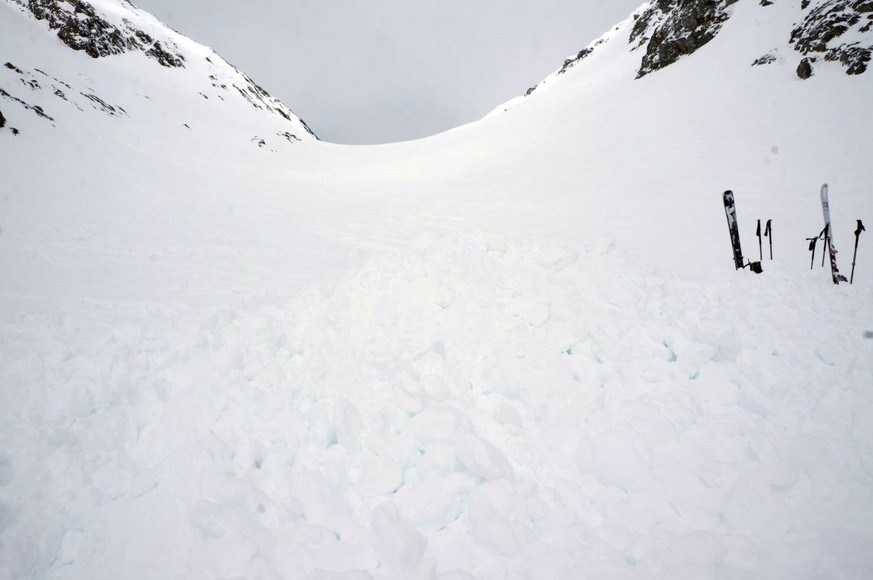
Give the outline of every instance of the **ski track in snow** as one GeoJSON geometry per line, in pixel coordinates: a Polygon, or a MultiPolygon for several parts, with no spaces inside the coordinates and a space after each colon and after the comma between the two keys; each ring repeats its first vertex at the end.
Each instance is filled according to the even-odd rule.
{"type": "Polygon", "coordinates": [[[420,237],[410,251],[391,254],[331,285],[302,286],[290,299],[250,295],[241,304],[202,313],[154,305],[119,311],[116,305],[83,305],[82,311],[32,316],[2,325],[3,360],[0,501],[3,573],[8,577],[103,578],[123,577],[428,578],[457,569],[479,578],[737,578],[860,577],[871,568],[869,515],[873,501],[873,402],[869,388],[873,358],[856,305],[872,299],[869,289],[804,284],[777,271],[754,278],[741,271],[707,283],[672,280],[638,266],[608,244],[595,249],[565,238],[524,240],[481,236],[420,237]],[[306,575],[316,570],[361,571],[360,576],[306,575]]]}

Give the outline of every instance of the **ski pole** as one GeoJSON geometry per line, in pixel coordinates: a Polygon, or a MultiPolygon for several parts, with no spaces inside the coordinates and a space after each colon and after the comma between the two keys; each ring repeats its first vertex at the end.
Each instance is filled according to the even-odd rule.
{"type": "Polygon", "coordinates": [[[768,237],[770,256],[770,260],[773,261],[773,247],[772,238],[771,219],[768,219],[766,223],[764,234],[765,237],[768,237]]]}
{"type": "Polygon", "coordinates": [[[759,245],[759,260],[763,260],[762,247],[762,238],[761,221],[759,218],[757,221],[756,236],[758,237],[759,245]]]}
{"type": "Polygon", "coordinates": [[[829,246],[829,225],[826,225],[823,230],[821,234],[824,245],[822,256],[822,268],[824,267],[825,263],[826,254],[829,246]]]}
{"type": "Polygon", "coordinates": [[[854,283],[853,282],[854,273],[857,254],[858,245],[859,239],[861,232],[865,231],[865,228],[860,218],[857,222],[857,227],[854,233],[856,238],[855,243],[851,274],[850,279],[850,284],[854,283]]]}
{"type": "Polygon", "coordinates": [[[815,236],[817,237],[807,238],[807,241],[809,241],[809,249],[812,253],[811,258],[811,264],[810,269],[812,270],[814,266],[815,254],[816,246],[818,239],[819,241],[819,236],[815,236]]]}

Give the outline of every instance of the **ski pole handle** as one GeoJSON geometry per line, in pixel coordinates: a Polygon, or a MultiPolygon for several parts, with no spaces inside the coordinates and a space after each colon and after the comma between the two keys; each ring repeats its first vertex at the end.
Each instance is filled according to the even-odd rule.
{"type": "Polygon", "coordinates": [[[828,243],[829,239],[831,227],[829,223],[821,232],[822,238],[820,238],[824,240],[824,247],[821,252],[821,267],[824,268],[824,263],[830,244],[828,243]]]}
{"type": "Polygon", "coordinates": [[[854,273],[855,269],[858,249],[859,239],[861,232],[866,231],[864,226],[860,218],[857,222],[857,226],[855,232],[855,241],[854,250],[851,273],[850,278],[850,284],[853,284],[854,273]]]}
{"type": "Polygon", "coordinates": [[[811,262],[810,269],[812,270],[814,265],[816,245],[818,240],[820,239],[819,236],[814,237],[805,239],[809,242],[809,250],[811,253],[811,262]]]}
{"type": "Polygon", "coordinates": [[[757,220],[756,235],[759,241],[759,261],[763,261],[762,239],[761,220],[759,219],[757,220]]]}

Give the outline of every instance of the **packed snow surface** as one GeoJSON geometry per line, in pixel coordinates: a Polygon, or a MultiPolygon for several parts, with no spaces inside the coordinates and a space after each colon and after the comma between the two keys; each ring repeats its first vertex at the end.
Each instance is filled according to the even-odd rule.
{"type": "MultiPolygon", "coordinates": [[[[873,222],[870,98],[873,75],[847,77],[836,63],[818,63],[814,77],[800,82],[788,57],[761,68],[748,65],[775,45],[770,30],[792,22],[798,9],[743,0],[716,39],[689,58],[634,82],[640,54],[626,52],[631,20],[612,31],[594,53],[508,110],[427,140],[376,147],[342,147],[309,140],[272,151],[243,139],[242,123],[208,123],[212,109],[176,110],[163,98],[200,82],[184,76],[154,94],[168,116],[152,120],[133,113],[120,119],[72,108],[51,123],[2,100],[3,114],[21,134],[0,130],[4,187],[0,195],[0,577],[4,579],[586,579],[864,579],[873,571],[873,341],[873,241],[861,235],[854,284],[832,285],[818,246],[812,271],[806,239],[823,229],[819,187],[827,180],[839,266],[850,274],[856,218],[873,222]],[[734,270],[721,195],[734,190],[745,255],[757,260],[756,219],[773,219],[774,260],[764,239],[764,274],[734,270]]],[[[19,67],[39,66],[31,34],[7,43],[19,67]]],[[[59,45],[42,49],[75,72],[99,63],[59,45]]],[[[119,71],[150,65],[143,55],[130,54],[119,71]]],[[[125,99],[126,87],[95,83],[94,89],[125,99]]]]}

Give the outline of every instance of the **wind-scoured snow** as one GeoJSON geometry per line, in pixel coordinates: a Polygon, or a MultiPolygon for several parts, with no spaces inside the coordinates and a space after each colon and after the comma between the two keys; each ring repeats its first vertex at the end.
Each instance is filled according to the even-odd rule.
{"type": "Polygon", "coordinates": [[[92,75],[94,93],[129,112],[122,118],[72,111],[53,124],[2,99],[0,236],[0,577],[13,579],[190,578],[352,579],[661,578],[737,579],[866,578],[873,564],[873,338],[873,238],[860,237],[854,285],[833,285],[818,248],[812,271],[807,239],[824,227],[818,189],[827,181],[839,267],[850,273],[856,219],[873,220],[869,73],[849,76],[839,62],[818,61],[812,78],[799,80],[788,34],[804,18],[800,7],[739,0],[716,37],[691,55],[635,81],[642,54],[628,49],[632,18],[609,33],[609,39],[510,109],[430,139],[375,147],[343,147],[310,140],[274,152],[241,138],[261,121],[201,102],[186,109],[192,130],[148,122],[126,103],[130,67],[142,72],[142,94],[173,93],[161,80],[178,72],[181,86],[201,86],[189,68],[169,71],[137,53],[97,59],[16,31],[8,59],[23,71],[55,65],[68,76],[92,75]],[[758,260],[755,220],[773,219],[773,262],[764,239],[764,274],[735,270],[721,196],[734,190],[744,255],[758,260]],[[766,67],[751,64],[774,48],[777,56],[766,67]]]}

